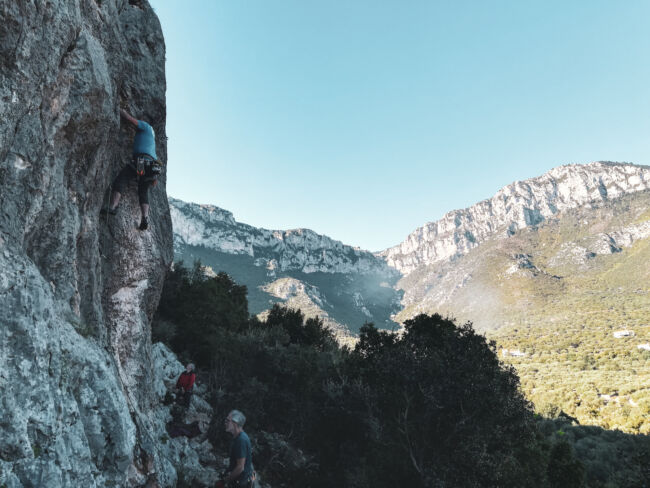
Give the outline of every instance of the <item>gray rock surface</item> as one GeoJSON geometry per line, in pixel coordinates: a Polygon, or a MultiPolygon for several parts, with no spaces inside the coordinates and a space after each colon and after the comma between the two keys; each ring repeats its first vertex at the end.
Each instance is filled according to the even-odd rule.
{"type": "Polygon", "coordinates": [[[151,226],[148,232],[138,232],[139,210],[134,184],[126,191],[117,216],[109,218],[98,216],[113,179],[130,157],[133,130],[120,122],[119,107],[123,106],[135,116],[151,123],[157,134],[158,157],[166,161],[164,43],[158,19],[146,0],[42,0],[26,1],[0,0],[0,336],[0,486],[21,487],[142,486],[156,478],[161,486],[174,486],[177,472],[159,441],[164,432],[165,411],[161,410],[155,386],[149,323],[158,303],[164,275],[172,259],[172,234],[164,177],[151,193],[151,226]]]}
{"type": "MultiPolygon", "coordinates": [[[[192,486],[214,486],[220,475],[227,460],[216,456],[214,448],[207,438],[209,428],[213,414],[213,409],[203,398],[207,390],[206,385],[201,382],[200,370],[189,407],[186,411],[182,420],[186,425],[197,421],[201,434],[191,439],[181,436],[173,438],[166,435],[161,436],[160,448],[164,458],[168,460],[179,469],[183,482],[192,486]]],[[[155,388],[159,403],[163,406],[157,418],[171,421],[173,404],[164,406],[167,393],[173,391],[178,377],[185,367],[163,343],[155,343],[152,348],[155,374],[155,388]]]]}

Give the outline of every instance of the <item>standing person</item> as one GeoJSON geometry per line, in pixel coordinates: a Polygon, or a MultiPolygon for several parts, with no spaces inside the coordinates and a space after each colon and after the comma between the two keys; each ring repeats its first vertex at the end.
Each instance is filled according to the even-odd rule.
{"type": "Polygon", "coordinates": [[[216,488],[223,488],[227,485],[239,488],[254,488],[256,477],[252,462],[252,449],[250,440],[243,428],[246,419],[243,413],[237,410],[232,410],[225,420],[225,430],[232,435],[233,439],[231,443],[230,452],[230,461],[228,470],[225,478],[217,482],[216,488]]]}
{"type": "Polygon", "coordinates": [[[189,363],[179,377],[176,384],[177,394],[177,399],[180,399],[179,403],[185,407],[189,407],[194,384],[196,379],[196,375],[194,372],[195,367],[193,363],[189,363]]]}
{"type": "Polygon", "coordinates": [[[152,127],[146,122],[134,118],[122,108],[120,112],[122,118],[131,123],[136,129],[133,145],[131,162],[119,173],[113,183],[113,193],[108,211],[103,210],[102,213],[107,213],[115,216],[121,196],[130,180],[136,179],[138,183],[138,193],[141,210],[141,221],[139,229],[145,231],[148,227],[149,201],[148,197],[149,189],[157,183],[157,178],[161,171],[162,167],[157,161],[155,139],[155,133],[152,127]]]}

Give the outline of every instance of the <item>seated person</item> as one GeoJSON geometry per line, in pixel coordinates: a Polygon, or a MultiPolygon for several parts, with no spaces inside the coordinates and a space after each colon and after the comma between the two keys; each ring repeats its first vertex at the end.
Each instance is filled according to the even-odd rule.
{"type": "Polygon", "coordinates": [[[189,407],[191,396],[193,391],[193,387],[196,379],[196,375],[194,372],[195,365],[190,363],[186,366],[186,370],[182,372],[178,379],[176,384],[177,396],[177,402],[185,407],[189,407]]]}

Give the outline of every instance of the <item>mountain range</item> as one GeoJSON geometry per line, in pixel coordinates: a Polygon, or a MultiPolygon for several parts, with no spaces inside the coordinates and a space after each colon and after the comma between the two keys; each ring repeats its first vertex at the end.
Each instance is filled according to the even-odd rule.
{"type": "MultiPolygon", "coordinates": [[[[643,214],[645,198],[650,187],[650,168],[626,163],[597,162],[583,165],[567,165],[555,168],[540,177],[513,183],[501,189],[492,197],[466,209],[450,211],[440,220],[428,223],[412,232],[402,243],[378,253],[373,253],[343,244],[307,229],[281,231],[261,229],[237,222],[230,212],[211,205],[197,205],[170,198],[175,257],[189,263],[197,258],[215,271],[225,271],[248,287],[251,310],[259,314],[278,301],[302,308],[309,315],[319,315],[339,331],[352,334],[367,320],[381,327],[393,328],[400,322],[421,312],[442,312],[474,323],[479,330],[496,329],[510,322],[502,322],[512,309],[514,283],[529,276],[531,289],[543,284],[545,289],[561,292],[569,277],[587,267],[607,268],[610,256],[650,236],[650,224],[643,214]],[[567,232],[546,247],[543,260],[535,245],[551,229],[567,227],[562,222],[573,222],[578,214],[583,216],[573,234],[567,232]]],[[[526,293],[514,308],[528,314],[535,293],[526,293]]]]}
{"type": "Polygon", "coordinates": [[[189,264],[197,259],[214,271],[225,271],[248,288],[251,312],[260,314],[278,302],[303,311],[307,316],[319,316],[335,330],[340,341],[351,343],[363,322],[373,322],[379,327],[396,330],[402,322],[421,313],[437,313],[470,323],[496,343],[502,360],[516,367],[526,394],[542,412],[550,413],[563,411],[583,422],[633,432],[650,432],[650,328],[647,321],[650,313],[650,167],[623,163],[597,162],[588,164],[559,166],[536,178],[509,184],[490,198],[465,209],[450,211],[441,219],[418,228],[401,243],[382,252],[372,253],[348,246],[306,229],[273,232],[236,222],[231,213],[210,205],[198,205],[170,199],[175,257],[189,264]]]}
{"type": "Polygon", "coordinates": [[[260,229],[235,221],[230,212],[211,205],[200,205],[169,198],[173,224],[175,258],[189,264],[197,260],[215,272],[224,271],[248,288],[249,307],[252,313],[259,314],[269,309],[273,303],[285,303],[292,308],[299,308],[309,316],[320,316],[342,339],[352,336],[364,322],[374,322],[377,326],[390,329],[398,326],[390,317],[399,312],[402,293],[395,289],[400,273],[375,254],[349,246],[307,229],[298,229],[285,231],[260,229]]]}

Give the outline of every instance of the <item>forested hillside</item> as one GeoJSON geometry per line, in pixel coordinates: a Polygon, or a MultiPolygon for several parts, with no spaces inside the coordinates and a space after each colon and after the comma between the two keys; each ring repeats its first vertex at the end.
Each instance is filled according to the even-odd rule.
{"type": "Polygon", "coordinates": [[[438,315],[421,315],[405,322],[402,336],[377,329],[370,324],[362,325],[358,344],[352,349],[339,347],[320,319],[305,319],[301,311],[275,306],[264,321],[248,316],[246,290],[224,273],[209,278],[198,263],[190,270],[177,264],[168,277],[153,328],[154,338],[165,341],[186,360],[196,360],[202,380],[208,383],[211,403],[217,413],[211,436],[217,449],[228,449],[221,420],[231,408],[241,409],[248,417],[247,430],[253,440],[255,465],[272,486],[409,486],[426,487],[500,486],[561,487],[641,486],[648,481],[648,437],[608,432],[596,427],[578,427],[563,415],[547,418],[534,414],[533,406],[523,397],[515,370],[499,361],[495,344],[476,334],[469,324],[459,325],[438,315]]]}

